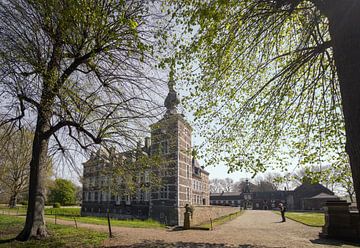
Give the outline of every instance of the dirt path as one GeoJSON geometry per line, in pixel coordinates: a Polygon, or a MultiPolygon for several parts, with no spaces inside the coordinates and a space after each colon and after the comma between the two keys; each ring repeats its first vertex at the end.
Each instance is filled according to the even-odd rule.
{"type": "MultiPolygon", "coordinates": [[[[132,247],[136,248],[149,247],[204,247],[208,248],[229,247],[292,247],[296,248],[305,247],[316,247],[320,248],[325,247],[355,247],[351,245],[346,245],[342,243],[319,239],[318,235],[320,228],[306,226],[290,220],[284,223],[279,222],[281,217],[269,211],[246,211],[243,215],[219,227],[212,231],[201,231],[197,230],[177,231],[158,229],[130,228],[122,227],[111,227],[116,237],[105,242],[105,246],[110,247],[132,247]]],[[[107,226],[94,225],[92,224],[78,223],[78,226],[106,232],[107,226]]],[[[58,220],[59,224],[74,225],[73,221],[58,220]]],[[[48,219],[52,223],[55,219],[48,219]]]]}

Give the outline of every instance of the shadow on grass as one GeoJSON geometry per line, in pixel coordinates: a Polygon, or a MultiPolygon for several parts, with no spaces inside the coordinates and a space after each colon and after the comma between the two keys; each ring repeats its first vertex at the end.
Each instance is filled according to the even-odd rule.
{"type": "Polygon", "coordinates": [[[12,239],[8,239],[0,240],[0,244],[3,244],[10,243],[16,240],[15,238],[10,238],[12,239]]]}
{"type": "Polygon", "coordinates": [[[237,245],[230,245],[219,243],[220,244],[214,243],[210,243],[182,242],[166,242],[159,240],[153,241],[149,241],[147,240],[140,243],[129,245],[111,245],[106,247],[117,248],[195,248],[199,247],[204,248],[270,248],[272,247],[260,246],[254,246],[249,244],[237,245]]]}
{"type": "Polygon", "coordinates": [[[344,245],[349,245],[357,247],[360,247],[360,242],[354,242],[346,241],[331,239],[322,238],[318,238],[318,239],[313,240],[309,240],[314,244],[320,244],[324,245],[337,246],[342,247],[344,245]]]}

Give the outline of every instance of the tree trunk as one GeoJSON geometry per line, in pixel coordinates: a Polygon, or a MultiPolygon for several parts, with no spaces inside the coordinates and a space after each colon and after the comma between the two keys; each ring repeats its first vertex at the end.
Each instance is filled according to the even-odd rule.
{"type": "Polygon", "coordinates": [[[349,156],[358,209],[360,206],[360,0],[341,0],[333,4],[326,14],[329,20],[330,32],[331,36],[336,67],[339,80],[342,99],[342,104],[345,122],[346,136],[346,151],[349,156]]]}
{"type": "Polygon", "coordinates": [[[44,176],[46,172],[46,166],[48,147],[48,138],[45,138],[44,134],[48,127],[52,112],[49,107],[45,107],[41,110],[39,110],[36,129],[34,137],[32,152],[32,159],[30,163],[29,197],[27,213],[25,225],[23,230],[16,238],[17,240],[24,241],[34,238],[38,239],[47,236],[47,232],[45,224],[44,213],[45,199],[44,176]]]}
{"type": "Polygon", "coordinates": [[[9,203],[9,208],[15,208],[17,204],[17,197],[18,193],[16,192],[14,192],[13,194],[12,192],[9,203]]]}

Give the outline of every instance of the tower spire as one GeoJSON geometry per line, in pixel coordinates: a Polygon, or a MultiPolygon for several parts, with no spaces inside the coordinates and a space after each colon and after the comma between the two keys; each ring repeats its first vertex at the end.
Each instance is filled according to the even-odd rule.
{"type": "Polygon", "coordinates": [[[164,104],[167,109],[166,114],[167,115],[177,114],[177,106],[180,102],[177,93],[174,88],[175,84],[174,78],[175,70],[175,61],[173,58],[171,65],[169,75],[169,79],[168,84],[169,92],[165,100],[164,104]]]}

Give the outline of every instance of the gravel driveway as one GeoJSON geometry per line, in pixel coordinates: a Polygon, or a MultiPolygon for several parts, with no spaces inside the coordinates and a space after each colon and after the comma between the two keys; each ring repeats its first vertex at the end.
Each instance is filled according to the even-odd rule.
{"type": "MultiPolygon", "coordinates": [[[[244,214],[225,224],[217,227],[212,231],[189,230],[183,231],[175,231],[159,229],[130,228],[120,227],[112,227],[115,238],[106,241],[104,245],[108,247],[127,247],[131,248],[170,247],[204,247],[208,248],[233,247],[249,248],[254,247],[292,247],[296,248],[305,247],[356,247],[356,246],[339,242],[319,239],[318,234],[322,228],[311,227],[289,220],[284,223],[280,223],[281,217],[270,211],[257,211],[247,210],[244,214]]],[[[84,227],[96,230],[107,231],[106,226],[102,226],[79,223],[79,227],[84,227]]],[[[66,221],[58,220],[59,223],[67,224],[66,221]]]]}

